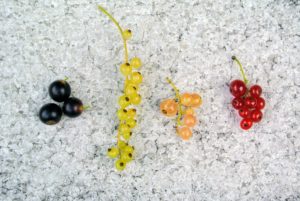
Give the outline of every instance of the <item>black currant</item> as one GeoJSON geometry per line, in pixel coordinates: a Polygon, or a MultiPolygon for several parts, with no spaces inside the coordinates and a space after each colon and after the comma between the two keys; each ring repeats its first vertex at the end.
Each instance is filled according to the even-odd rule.
{"type": "Polygon", "coordinates": [[[71,93],[71,88],[69,84],[64,80],[55,80],[49,87],[49,94],[52,99],[58,102],[62,102],[69,98],[69,97],[71,93]]]}
{"type": "Polygon", "coordinates": [[[63,109],[62,109],[64,114],[69,117],[77,117],[81,114],[84,109],[82,101],[77,98],[71,97],[66,100],[63,105],[63,109]]]}
{"type": "Polygon", "coordinates": [[[42,107],[39,112],[39,117],[42,122],[48,125],[53,125],[57,123],[61,120],[62,115],[62,111],[60,107],[57,105],[53,103],[50,103],[43,106],[42,107]]]}

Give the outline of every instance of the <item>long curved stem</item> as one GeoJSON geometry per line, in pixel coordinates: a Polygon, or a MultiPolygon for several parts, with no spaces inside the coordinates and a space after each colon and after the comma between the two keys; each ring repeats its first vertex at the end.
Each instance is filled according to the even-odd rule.
{"type": "Polygon", "coordinates": [[[182,113],[182,105],[181,103],[179,90],[176,86],[171,80],[172,79],[166,78],[168,83],[171,85],[175,92],[175,94],[177,101],[179,105],[179,112],[177,118],[177,126],[181,126],[182,125],[181,121],[182,113]]]}
{"type": "Polygon", "coordinates": [[[236,57],[237,56],[232,56],[232,60],[237,61],[235,62],[239,65],[240,71],[243,77],[243,79],[246,85],[249,81],[246,76],[243,68],[241,63],[240,62],[236,57]]]}
{"type": "Polygon", "coordinates": [[[127,42],[123,34],[123,31],[121,27],[114,17],[103,8],[102,6],[98,5],[98,9],[110,18],[110,19],[117,27],[122,37],[123,41],[124,48],[125,52],[125,63],[128,63],[128,53],[127,42]]]}

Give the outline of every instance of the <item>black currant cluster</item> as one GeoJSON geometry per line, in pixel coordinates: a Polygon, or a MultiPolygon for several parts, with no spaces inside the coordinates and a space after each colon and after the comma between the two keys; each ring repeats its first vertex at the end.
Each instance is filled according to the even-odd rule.
{"type": "Polygon", "coordinates": [[[53,125],[57,123],[61,120],[62,114],[64,114],[69,117],[73,118],[77,117],[83,112],[84,108],[82,101],[79,99],[74,97],[70,97],[71,93],[71,88],[67,81],[65,80],[55,80],[49,87],[49,94],[52,99],[57,102],[63,102],[63,104],[62,109],[58,104],[52,103],[45,104],[40,110],[39,113],[39,117],[42,122],[48,125],[53,125]]]}

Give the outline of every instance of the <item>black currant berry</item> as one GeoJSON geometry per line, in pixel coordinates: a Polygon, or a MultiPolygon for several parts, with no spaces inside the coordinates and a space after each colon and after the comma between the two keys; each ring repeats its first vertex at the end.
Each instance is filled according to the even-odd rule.
{"type": "Polygon", "coordinates": [[[61,108],[57,105],[53,103],[50,103],[43,106],[42,107],[39,112],[39,117],[42,122],[48,125],[53,125],[59,122],[62,116],[62,112],[61,108]]]}
{"type": "Polygon", "coordinates": [[[66,100],[63,105],[63,109],[62,109],[64,114],[69,117],[77,117],[82,113],[84,109],[82,101],[76,98],[72,97],[66,100]]]}
{"type": "Polygon", "coordinates": [[[51,85],[49,87],[49,94],[52,99],[58,102],[62,102],[69,98],[69,97],[71,93],[71,88],[69,84],[64,80],[58,80],[51,83],[51,85]]]}

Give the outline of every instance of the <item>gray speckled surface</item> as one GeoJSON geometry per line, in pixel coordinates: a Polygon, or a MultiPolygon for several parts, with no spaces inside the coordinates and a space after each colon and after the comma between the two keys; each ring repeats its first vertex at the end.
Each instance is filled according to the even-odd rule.
{"type": "Polygon", "coordinates": [[[214,1],[200,0],[160,1],[107,1],[100,3],[106,8],[126,27],[132,29],[134,35],[129,44],[130,56],[140,56],[145,64],[142,69],[145,79],[142,87],[143,103],[139,110],[139,125],[132,140],[137,150],[136,160],[128,166],[125,172],[119,173],[114,170],[112,161],[105,157],[106,149],[115,142],[113,131],[116,125],[117,98],[121,91],[123,81],[116,69],[124,57],[119,34],[109,19],[96,10],[97,1],[63,0],[28,1],[2,0],[0,4],[0,101],[0,181],[1,185],[0,200],[152,200],[226,200],[300,200],[300,156],[299,103],[300,81],[299,64],[300,42],[300,6],[298,0],[272,0],[250,1],[218,0],[214,1]],[[237,67],[232,65],[230,58],[233,53],[237,55],[245,66],[249,79],[262,85],[267,103],[264,120],[248,132],[242,132],[238,127],[239,118],[230,106],[231,97],[228,91],[229,80],[240,77],[237,67]],[[204,105],[198,112],[199,123],[195,130],[193,138],[188,142],[183,142],[174,134],[173,122],[158,114],[159,100],[174,95],[164,80],[169,75],[182,90],[199,92],[203,95],[204,105]],[[47,93],[47,87],[54,80],[68,75],[75,96],[92,105],[92,109],[76,119],[64,118],[57,126],[46,126],[40,123],[36,113],[42,105],[51,101],[47,93]]]}

